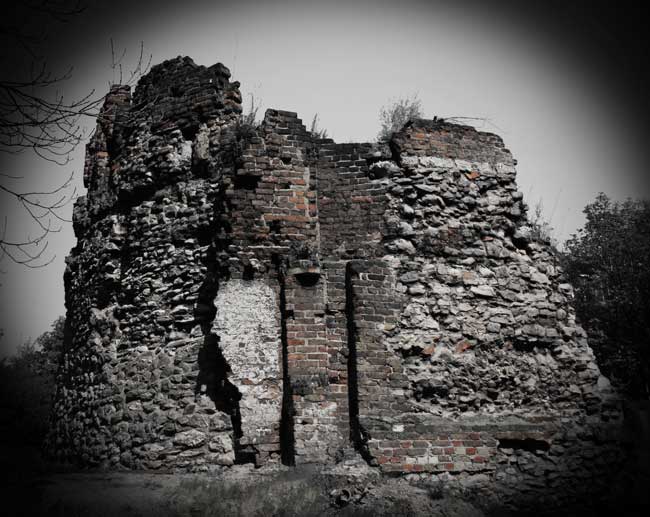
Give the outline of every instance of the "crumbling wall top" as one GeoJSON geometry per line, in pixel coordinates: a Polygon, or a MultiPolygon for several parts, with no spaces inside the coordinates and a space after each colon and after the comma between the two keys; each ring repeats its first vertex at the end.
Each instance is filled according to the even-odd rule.
{"type": "Polygon", "coordinates": [[[433,155],[446,158],[468,160],[478,162],[482,161],[492,164],[500,163],[511,166],[515,165],[515,161],[499,136],[492,133],[479,131],[474,127],[449,122],[438,118],[432,120],[426,119],[416,119],[411,121],[400,131],[394,134],[391,140],[391,147],[399,154],[408,154],[418,156],[433,155]]]}

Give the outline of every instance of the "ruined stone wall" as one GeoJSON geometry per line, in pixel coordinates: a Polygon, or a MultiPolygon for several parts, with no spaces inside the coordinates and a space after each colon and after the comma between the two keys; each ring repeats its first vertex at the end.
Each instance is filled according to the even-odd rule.
{"type": "Polygon", "coordinates": [[[487,472],[519,494],[540,501],[539,487],[549,489],[544,494],[557,503],[569,488],[589,491],[607,482],[593,472],[620,469],[621,453],[614,444],[620,422],[617,404],[606,379],[601,376],[583,330],[577,325],[571,305],[572,287],[564,282],[549,245],[532,240],[526,230],[522,194],[516,188],[514,161],[499,138],[467,128],[430,121],[417,121],[392,139],[393,159],[400,168],[390,175],[381,262],[353,262],[352,300],[357,328],[356,345],[361,425],[370,456],[387,472],[487,472]]]}
{"type": "Polygon", "coordinates": [[[596,467],[616,468],[615,442],[619,416],[614,395],[601,375],[571,306],[571,287],[563,282],[551,248],[528,235],[522,194],[517,190],[513,158],[498,136],[438,120],[414,120],[385,144],[341,144],[311,136],[295,113],[269,109],[258,128],[242,124],[239,88],[223,65],[201,67],[184,57],[155,66],[131,95],[127,88],[115,87],[110,93],[87,153],[84,177],[89,193],[75,205],[74,222],[78,243],[71,253],[65,275],[68,337],[48,448],[60,457],[115,467],[201,470],[224,467],[236,462],[331,463],[354,451],[382,471],[398,473],[482,473],[506,486],[558,486],[592,477],[596,467]]]}

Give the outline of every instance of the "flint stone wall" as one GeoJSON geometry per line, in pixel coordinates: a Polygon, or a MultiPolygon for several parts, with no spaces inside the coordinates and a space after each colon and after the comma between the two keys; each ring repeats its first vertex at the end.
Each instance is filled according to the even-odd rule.
{"type": "Polygon", "coordinates": [[[239,85],[224,66],[199,67],[186,57],[156,65],[131,94],[127,87],[114,87],[108,95],[95,134],[88,145],[84,178],[88,193],[75,204],[74,225],[78,243],[68,258],[65,276],[68,333],[48,448],[57,457],[116,468],[207,470],[239,462],[332,463],[353,449],[381,471],[397,473],[482,473],[524,495],[549,486],[548,498],[562,498],[560,487],[578,489],[603,469],[614,469],[622,461],[616,445],[620,419],[617,400],[600,372],[571,306],[572,287],[565,283],[550,246],[530,237],[522,193],[517,190],[513,158],[498,136],[438,120],[414,120],[387,144],[339,144],[312,136],[295,113],[268,109],[259,128],[242,125],[239,85]]]}

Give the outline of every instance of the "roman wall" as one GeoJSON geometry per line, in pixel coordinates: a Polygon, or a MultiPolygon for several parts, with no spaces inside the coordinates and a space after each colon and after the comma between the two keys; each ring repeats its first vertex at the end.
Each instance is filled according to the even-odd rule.
{"type": "Polygon", "coordinates": [[[539,497],[540,486],[557,502],[567,488],[593,487],[599,471],[620,468],[618,399],[600,372],[571,306],[572,287],[564,282],[551,246],[536,239],[527,225],[525,204],[516,184],[515,161],[498,136],[437,119],[412,121],[386,144],[341,144],[312,136],[295,113],[269,109],[258,127],[242,124],[239,85],[221,63],[207,68],[179,57],[155,66],[131,93],[129,87],[112,87],[87,150],[84,178],[88,193],[75,203],[74,226],[78,242],[68,258],[66,273],[67,336],[48,448],[56,458],[111,468],[197,470],[223,469],[235,463],[331,464],[354,453],[382,472],[403,475],[473,474],[500,484],[503,491],[539,497]]]}

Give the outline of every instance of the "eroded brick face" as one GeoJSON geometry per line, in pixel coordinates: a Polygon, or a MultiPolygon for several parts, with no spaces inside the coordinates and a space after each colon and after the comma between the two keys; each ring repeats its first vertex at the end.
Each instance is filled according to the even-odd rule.
{"type": "Polygon", "coordinates": [[[601,375],[571,306],[572,287],[564,283],[550,246],[529,236],[521,192],[517,191],[513,158],[498,136],[442,121],[413,120],[387,144],[340,144],[312,137],[295,113],[268,109],[259,128],[242,125],[239,87],[222,64],[204,68],[183,57],[156,65],[131,95],[127,87],[116,87],[107,95],[104,114],[88,147],[84,178],[89,193],[75,204],[74,223],[78,243],[69,256],[65,275],[68,336],[49,444],[52,454],[93,464],[150,469],[206,470],[239,462],[332,463],[353,448],[372,465],[387,472],[490,472],[499,479],[563,484],[565,467],[589,469],[589,457],[612,465],[617,459],[611,436],[619,418],[616,398],[601,375]]]}

